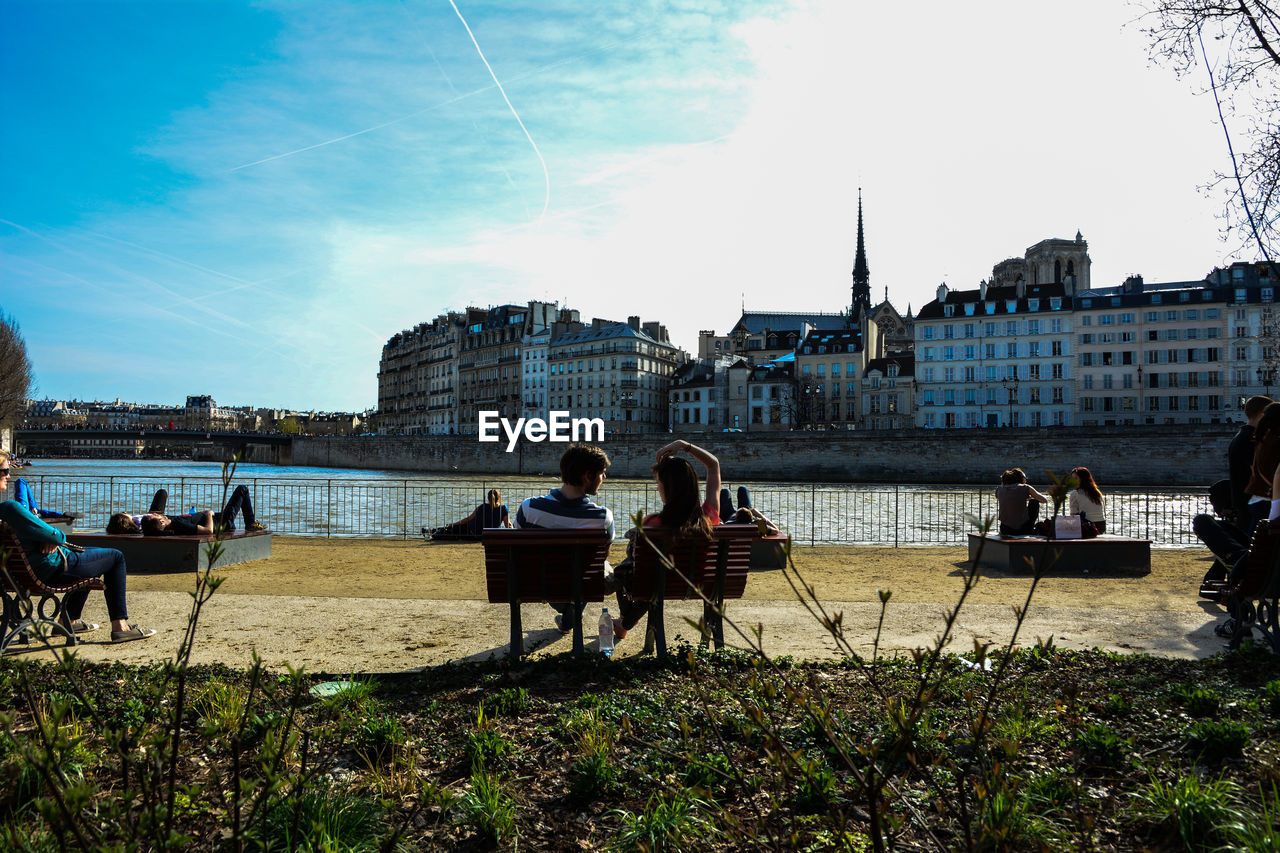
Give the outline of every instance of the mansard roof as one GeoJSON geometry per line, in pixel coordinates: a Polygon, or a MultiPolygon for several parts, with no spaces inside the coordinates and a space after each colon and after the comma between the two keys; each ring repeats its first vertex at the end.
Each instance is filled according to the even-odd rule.
{"type": "Polygon", "coordinates": [[[581,343],[612,339],[627,338],[635,338],[639,340],[670,348],[675,348],[668,342],[658,341],[642,331],[634,329],[627,323],[621,321],[606,323],[597,328],[589,326],[581,330],[565,333],[552,342],[552,346],[581,343]]]}
{"type": "Polygon", "coordinates": [[[874,371],[878,371],[887,376],[890,364],[896,364],[898,368],[898,377],[913,377],[915,360],[913,352],[904,352],[900,353],[892,353],[886,357],[872,359],[868,361],[864,376],[874,371]]]}
{"type": "Polygon", "coordinates": [[[808,349],[816,350],[820,347],[824,348],[826,353],[847,352],[857,352],[863,349],[863,338],[860,330],[852,329],[840,329],[835,331],[814,330],[809,332],[800,345],[809,354],[808,349]]]}
{"type": "MultiPolygon", "coordinates": [[[[1056,297],[1063,299],[1060,310],[1071,310],[1072,298],[1066,295],[1064,285],[1060,283],[1045,284],[1025,284],[1023,297],[1019,298],[1017,284],[988,287],[984,298],[980,289],[947,292],[945,301],[932,300],[920,309],[916,321],[935,319],[960,319],[966,316],[992,316],[984,310],[975,309],[972,315],[965,314],[963,310],[955,312],[950,318],[945,316],[944,305],[977,304],[987,302],[993,303],[993,315],[1029,312],[1028,299],[1046,300],[1056,297]],[[1008,305],[1010,300],[1014,301],[1014,310],[1010,312],[1008,305]]],[[[1040,310],[1049,311],[1047,303],[1040,310]]]]}
{"type": "Polygon", "coordinates": [[[731,330],[730,335],[743,329],[749,334],[761,334],[767,329],[775,332],[780,331],[799,330],[805,321],[815,328],[832,330],[846,328],[848,317],[843,313],[803,312],[744,312],[739,320],[731,330]]]}

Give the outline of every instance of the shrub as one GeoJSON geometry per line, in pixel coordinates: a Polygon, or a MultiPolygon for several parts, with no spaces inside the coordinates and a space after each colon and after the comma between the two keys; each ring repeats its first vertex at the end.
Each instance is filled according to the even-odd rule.
{"type": "Polygon", "coordinates": [[[458,801],[464,822],[480,835],[494,843],[498,843],[515,834],[515,802],[502,790],[498,777],[479,768],[475,768],[471,777],[471,787],[458,801]]]}
{"type": "Polygon", "coordinates": [[[528,711],[531,705],[531,699],[527,691],[521,687],[504,689],[486,699],[485,703],[491,715],[498,716],[518,717],[528,711]]]}
{"type": "Polygon", "coordinates": [[[1110,766],[1118,764],[1122,759],[1126,750],[1130,746],[1129,741],[1116,734],[1109,726],[1103,723],[1088,725],[1078,733],[1078,741],[1083,755],[1092,762],[1099,765],[1110,766]]]}
{"type": "Polygon", "coordinates": [[[1243,754],[1243,750],[1250,740],[1250,734],[1246,724],[1236,721],[1203,721],[1193,725],[1188,732],[1188,744],[1201,760],[1213,763],[1228,758],[1238,758],[1243,754]]]}
{"type": "Polygon", "coordinates": [[[1187,850],[1212,849],[1214,843],[1225,840],[1226,828],[1245,820],[1245,816],[1238,807],[1239,787],[1229,780],[1221,779],[1206,782],[1195,776],[1184,776],[1171,783],[1152,778],[1151,783],[1134,794],[1133,816],[1136,820],[1153,823],[1169,832],[1176,832],[1187,850]]]}
{"type": "Polygon", "coordinates": [[[1189,685],[1178,685],[1173,692],[1189,715],[1200,717],[1209,717],[1217,714],[1221,705],[1221,701],[1217,692],[1206,688],[1202,688],[1189,685]]]}
{"type": "Polygon", "coordinates": [[[622,828],[615,840],[615,846],[624,850],[638,849],[656,853],[692,849],[697,846],[693,842],[711,834],[713,827],[698,811],[707,804],[682,790],[678,790],[665,795],[655,794],[650,797],[643,813],[636,815],[623,809],[610,812],[621,818],[622,828]]]}

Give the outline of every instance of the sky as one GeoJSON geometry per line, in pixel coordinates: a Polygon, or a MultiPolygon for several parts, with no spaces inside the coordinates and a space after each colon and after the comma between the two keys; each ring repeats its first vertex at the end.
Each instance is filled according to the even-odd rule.
{"type": "Polygon", "coordinates": [[[449,310],[547,299],[594,317],[661,321],[677,345],[696,352],[698,330],[727,331],[742,311],[839,311],[849,304],[860,187],[873,298],[917,311],[943,282],[964,290],[1043,238],[1085,236],[1095,286],[1117,284],[1134,272],[1151,281],[1189,280],[1252,253],[1221,235],[1222,194],[1206,187],[1227,162],[1222,127],[1201,82],[1150,63],[1137,7],[1112,0],[874,3],[861,0],[382,0],[243,3],[232,0],[0,0],[0,310],[21,324],[40,397],[180,403],[190,394],[211,394],[219,404],[352,412],[376,407],[380,350],[390,336],[449,310]]]}

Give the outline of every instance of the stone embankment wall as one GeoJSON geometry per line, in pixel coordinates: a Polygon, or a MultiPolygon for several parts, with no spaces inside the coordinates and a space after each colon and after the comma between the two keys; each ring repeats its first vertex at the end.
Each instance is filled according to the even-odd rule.
{"type": "MultiPolygon", "coordinates": [[[[1025,469],[1033,483],[1046,483],[1045,469],[1060,474],[1079,464],[1089,466],[1102,486],[1204,486],[1226,475],[1226,449],[1238,426],[1228,424],[1205,425],[948,430],[907,430],[896,432],[801,432],[781,434],[665,434],[639,437],[609,436],[602,444],[612,458],[611,477],[647,477],[656,450],[674,437],[686,438],[718,455],[728,481],[757,480],[925,484],[996,483],[1003,470],[1016,465],[1025,469]]],[[[293,440],[292,465],[437,473],[556,476],[564,443],[522,441],[508,454],[503,444],[480,443],[473,437],[447,436],[300,437],[293,440]]]]}

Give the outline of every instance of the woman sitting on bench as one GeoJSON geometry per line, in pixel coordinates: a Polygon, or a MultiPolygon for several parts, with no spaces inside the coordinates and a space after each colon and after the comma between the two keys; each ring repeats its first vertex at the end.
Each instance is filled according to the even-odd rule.
{"type": "MultiPolygon", "coordinates": [[[[0,501],[0,518],[12,528],[22,547],[33,570],[42,582],[62,587],[81,579],[101,577],[105,587],[104,594],[112,625],[111,640],[116,643],[144,639],[155,634],[155,630],[131,625],[128,620],[126,597],[127,570],[123,554],[119,550],[103,548],[83,548],[67,544],[63,533],[35,516],[27,507],[14,500],[0,501]]],[[[80,590],[64,595],[62,623],[67,630],[77,634],[95,630],[98,626],[81,619],[89,590],[80,590]]],[[[0,493],[8,491],[10,470],[7,451],[0,451],[0,493]]]]}
{"type": "MultiPolygon", "coordinates": [[[[709,452],[685,440],[675,440],[657,452],[657,462],[651,467],[663,505],[662,510],[643,519],[643,527],[664,529],[679,537],[702,537],[709,541],[713,540],[712,526],[720,523],[717,502],[721,485],[720,470],[717,458],[709,452]],[[689,461],[676,455],[683,450],[706,467],[706,491],[703,497],[696,471],[689,461]]],[[[630,557],[616,568],[617,594],[621,618],[614,619],[614,640],[621,640],[650,609],[650,601],[636,601],[631,595],[631,574],[628,570],[630,557]]],[[[634,538],[628,548],[634,547],[634,538]]]]}

